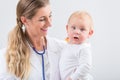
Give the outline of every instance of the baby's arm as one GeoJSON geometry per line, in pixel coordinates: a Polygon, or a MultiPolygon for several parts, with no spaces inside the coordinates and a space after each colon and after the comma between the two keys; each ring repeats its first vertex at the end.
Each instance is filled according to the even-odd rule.
{"type": "MultiPolygon", "coordinates": [[[[71,80],[75,80],[80,79],[82,80],[83,77],[84,79],[85,75],[86,77],[89,72],[91,68],[92,60],[91,56],[91,52],[90,48],[82,48],[84,49],[80,50],[80,53],[76,55],[79,57],[79,64],[78,62],[79,66],[77,66],[74,73],[70,76],[71,80]]],[[[70,79],[69,78],[69,80],[70,80],[70,79]]]]}

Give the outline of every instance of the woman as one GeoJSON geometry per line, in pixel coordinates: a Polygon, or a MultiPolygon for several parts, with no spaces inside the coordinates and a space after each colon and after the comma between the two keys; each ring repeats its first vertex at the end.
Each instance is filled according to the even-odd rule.
{"type": "Polygon", "coordinates": [[[7,48],[1,50],[0,53],[0,79],[14,80],[13,79],[13,78],[25,80],[58,80],[60,79],[59,75],[58,64],[60,54],[59,54],[61,50],[65,44],[64,42],[59,41],[55,39],[46,37],[48,28],[51,26],[51,10],[49,2],[49,0],[20,0],[17,5],[17,11],[16,9],[17,19],[17,24],[15,28],[11,31],[9,37],[8,44],[7,48]]]}

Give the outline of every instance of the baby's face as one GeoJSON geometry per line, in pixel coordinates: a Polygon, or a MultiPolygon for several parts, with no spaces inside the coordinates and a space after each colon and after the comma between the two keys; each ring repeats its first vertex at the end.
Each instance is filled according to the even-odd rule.
{"type": "Polygon", "coordinates": [[[72,17],[69,22],[67,26],[67,31],[70,45],[71,44],[80,44],[84,42],[89,38],[90,34],[90,24],[88,23],[90,23],[89,19],[85,18],[80,18],[82,17],[74,16],[76,17],[72,17]]]}

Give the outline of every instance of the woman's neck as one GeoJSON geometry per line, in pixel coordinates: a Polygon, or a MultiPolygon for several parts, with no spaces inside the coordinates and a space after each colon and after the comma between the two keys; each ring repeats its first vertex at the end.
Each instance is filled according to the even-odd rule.
{"type": "Polygon", "coordinates": [[[35,49],[39,51],[43,50],[43,45],[44,47],[46,43],[45,42],[45,37],[39,37],[41,36],[37,37],[30,37],[29,40],[32,45],[35,49]]]}

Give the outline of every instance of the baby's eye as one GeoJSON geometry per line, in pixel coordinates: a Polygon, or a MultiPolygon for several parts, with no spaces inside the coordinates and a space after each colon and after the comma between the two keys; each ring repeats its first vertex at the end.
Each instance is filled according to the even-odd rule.
{"type": "Polygon", "coordinates": [[[72,26],[72,29],[75,30],[76,28],[76,26],[72,26]]]}
{"type": "Polygon", "coordinates": [[[84,28],[79,29],[82,31],[83,31],[87,30],[84,28]]]}

